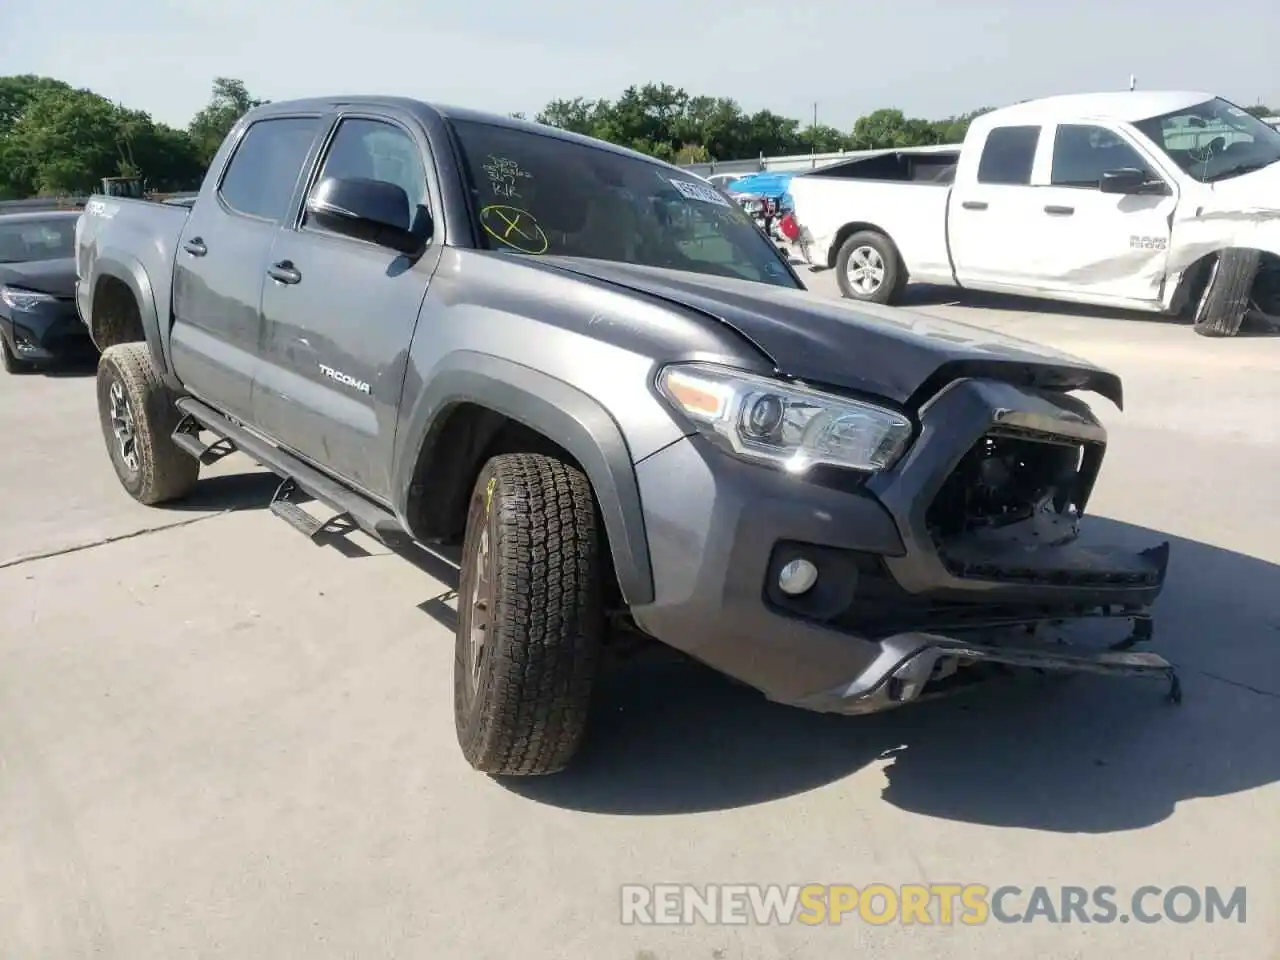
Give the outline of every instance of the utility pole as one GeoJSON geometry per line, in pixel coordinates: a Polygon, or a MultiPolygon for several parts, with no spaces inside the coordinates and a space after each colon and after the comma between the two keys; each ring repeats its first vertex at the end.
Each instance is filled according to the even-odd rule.
{"type": "Polygon", "coordinates": [[[813,104],[813,116],[811,142],[811,155],[814,158],[811,163],[811,167],[816,167],[817,141],[818,105],[816,101],[813,104]]]}
{"type": "Polygon", "coordinates": [[[1137,80],[1136,75],[1131,74],[1129,80],[1129,90],[1133,92],[1136,88],[1137,80]]]}

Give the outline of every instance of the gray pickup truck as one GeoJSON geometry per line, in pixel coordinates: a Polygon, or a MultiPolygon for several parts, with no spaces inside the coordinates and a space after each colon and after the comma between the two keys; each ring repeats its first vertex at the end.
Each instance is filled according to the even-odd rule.
{"type": "Polygon", "coordinates": [[[521,121],[401,99],[354,97],[276,103],[252,110],[226,138],[191,209],[101,196],[88,203],[77,229],[78,307],[102,355],[97,382],[101,428],[122,486],[143,504],[180,498],[195,485],[201,465],[237,448],[283,477],[271,510],[311,536],[327,528],[297,503],[306,494],[389,545],[460,554],[454,686],[458,742],[473,767],[495,775],[540,775],[564,768],[582,742],[596,678],[614,650],[656,640],[792,706],[854,715],[898,706],[994,672],[1030,668],[1175,677],[1167,660],[1128,647],[1151,636],[1150,605],[1164,586],[1168,544],[1137,552],[1078,540],[1080,519],[1102,461],[1107,434],[1076,390],[1122,401],[1118,377],[1084,361],[983,330],[875,306],[834,302],[808,293],[779,251],[723,193],[676,168],[607,144],[521,121]],[[1111,620],[1127,635],[1118,644],[1064,646],[1054,627],[1111,620]]]}

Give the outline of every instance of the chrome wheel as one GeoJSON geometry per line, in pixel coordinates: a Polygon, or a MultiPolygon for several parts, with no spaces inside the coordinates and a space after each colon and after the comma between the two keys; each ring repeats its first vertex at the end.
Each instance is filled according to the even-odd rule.
{"type": "Polygon", "coordinates": [[[109,415],[111,427],[121,461],[130,472],[137,472],[139,468],[135,423],[133,411],[121,383],[117,380],[112,383],[109,389],[109,415]]]}
{"type": "Polygon", "coordinates": [[[886,268],[883,258],[873,247],[864,245],[854,249],[847,260],[846,274],[850,287],[862,295],[871,295],[878,291],[885,278],[886,268]]]}
{"type": "Polygon", "coordinates": [[[475,572],[470,604],[468,647],[468,674],[473,695],[479,689],[482,672],[488,655],[493,619],[493,579],[490,569],[489,555],[490,551],[489,535],[487,527],[481,532],[473,562],[475,572]]]}

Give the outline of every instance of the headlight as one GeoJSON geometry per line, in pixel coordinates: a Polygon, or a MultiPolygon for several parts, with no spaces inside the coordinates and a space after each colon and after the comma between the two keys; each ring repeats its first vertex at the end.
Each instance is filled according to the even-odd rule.
{"type": "Polygon", "coordinates": [[[799,474],[815,464],[828,464],[860,471],[875,472],[891,466],[907,447],[912,435],[912,424],[904,415],[881,407],[768,378],[710,364],[694,363],[668,366],[660,370],[657,381],[660,392],[705,432],[722,440],[740,457],[770,462],[799,474]]]}
{"type": "Polygon", "coordinates": [[[54,297],[48,294],[4,286],[0,288],[0,298],[10,309],[22,311],[33,309],[39,304],[54,301],[54,297]]]}

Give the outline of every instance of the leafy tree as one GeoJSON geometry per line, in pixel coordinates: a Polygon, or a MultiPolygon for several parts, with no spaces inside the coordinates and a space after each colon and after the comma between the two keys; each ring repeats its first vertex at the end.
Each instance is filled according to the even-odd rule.
{"type": "Polygon", "coordinates": [[[117,174],[121,161],[128,160],[127,145],[122,141],[119,109],[108,100],[89,91],[48,87],[30,100],[8,133],[4,150],[4,165],[10,185],[20,195],[54,195],[87,192],[97,186],[101,177],[117,174]]]}
{"type": "Polygon", "coordinates": [[[251,97],[242,80],[219,77],[214,79],[211,99],[209,103],[197,113],[190,123],[187,132],[194,144],[202,162],[207,166],[233,126],[249,110],[268,102],[251,97]]]}
{"type": "MultiPolygon", "coordinates": [[[[0,199],[40,193],[81,193],[96,189],[101,178],[118,174],[143,177],[153,190],[177,190],[195,187],[214,154],[240,116],[266,101],[253,97],[240,79],[215,78],[210,100],[182,131],[157,122],[144,112],[123,108],[88,90],[76,89],[55,78],[23,75],[0,77],[0,199]]],[[[962,141],[973,118],[987,112],[987,108],[934,121],[908,117],[900,109],[884,108],[860,118],[848,134],[829,125],[808,124],[765,110],[748,113],[732,98],[695,95],[664,82],[628,86],[616,100],[579,98],[553,100],[534,116],[535,121],[623,145],[663,159],[685,164],[776,155],[834,152],[851,149],[890,148],[962,141]]],[[[1249,108],[1257,116],[1269,115],[1267,106],[1249,108]]]]}
{"type": "Polygon", "coordinates": [[[1259,104],[1254,106],[1243,108],[1249,113],[1255,117],[1261,119],[1266,117],[1275,115],[1275,111],[1265,105],[1259,104]]]}

